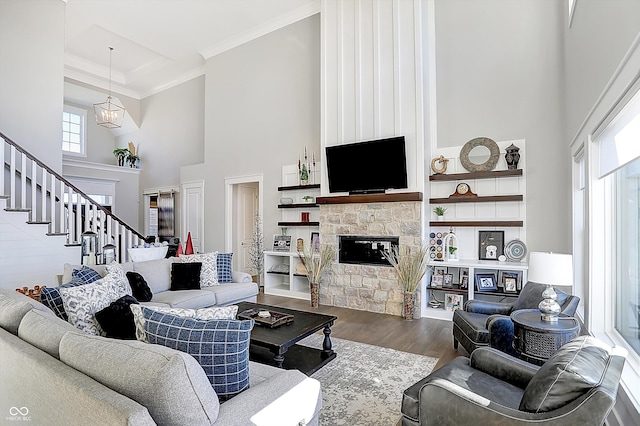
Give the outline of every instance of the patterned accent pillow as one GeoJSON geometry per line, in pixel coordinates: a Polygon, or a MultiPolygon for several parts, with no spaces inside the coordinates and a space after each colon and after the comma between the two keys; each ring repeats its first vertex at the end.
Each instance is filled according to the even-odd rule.
{"type": "Polygon", "coordinates": [[[81,269],[74,269],[72,273],[72,278],[77,277],[81,279],[85,284],[88,284],[96,281],[102,278],[98,272],[91,268],[83,265],[81,269]]]}
{"type": "Polygon", "coordinates": [[[163,345],[192,355],[200,364],[221,401],[227,400],[249,387],[249,352],[250,332],[254,325],[254,320],[200,320],[182,317],[162,312],[144,306],[132,305],[130,307],[135,316],[143,317],[145,340],[149,343],[163,345]]]}
{"type": "Polygon", "coordinates": [[[180,262],[186,263],[201,262],[202,266],[200,274],[200,283],[201,287],[207,287],[219,284],[218,280],[217,263],[217,258],[218,252],[212,252],[210,253],[187,255],[181,255],[179,258],[180,262]]]}
{"type": "MultiPolygon", "coordinates": [[[[224,319],[228,319],[232,320],[236,319],[238,308],[237,304],[224,307],[212,307],[196,309],[192,309],[152,306],[145,306],[146,308],[163,313],[167,313],[185,318],[189,318],[201,320],[224,319]]],[[[131,309],[134,314],[134,323],[136,327],[136,336],[137,340],[146,342],[144,328],[144,318],[139,307],[134,306],[131,309]]]]}
{"type": "Polygon", "coordinates": [[[125,293],[129,295],[133,294],[132,290],[123,268],[120,264],[114,261],[109,265],[106,266],[106,276],[111,275],[114,281],[120,285],[125,293]]]}
{"type": "Polygon", "coordinates": [[[108,274],[107,276],[93,283],[75,287],[63,288],[58,288],[63,301],[64,308],[68,316],[68,322],[84,332],[97,335],[105,335],[102,329],[95,318],[95,313],[110,305],[111,303],[127,294],[119,283],[115,281],[112,275],[108,274]]]}
{"type": "Polygon", "coordinates": [[[68,322],[68,316],[64,307],[62,298],[59,291],[60,288],[70,288],[92,283],[102,278],[96,271],[88,267],[84,266],[80,270],[76,269],[73,269],[71,281],[58,287],[45,287],[41,292],[41,303],[48,307],[60,318],[68,322]]]}
{"type": "Polygon", "coordinates": [[[217,257],[217,261],[218,283],[228,283],[233,282],[232,275],[232,259],[233,253],[218,253],[217,257]]]}

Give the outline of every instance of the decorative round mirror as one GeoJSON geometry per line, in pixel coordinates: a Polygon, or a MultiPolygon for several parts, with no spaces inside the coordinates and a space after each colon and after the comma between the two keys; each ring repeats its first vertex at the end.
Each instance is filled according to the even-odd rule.
{"type": "Polygon", "coordinates": [[[465,144],[462,148],[460,154],[460,161],[464,168],[470,172],[490,171],[494,169],[497,163],[500,152],[497,143],[491,139],[482,137],[473,139],[465,144]]]}

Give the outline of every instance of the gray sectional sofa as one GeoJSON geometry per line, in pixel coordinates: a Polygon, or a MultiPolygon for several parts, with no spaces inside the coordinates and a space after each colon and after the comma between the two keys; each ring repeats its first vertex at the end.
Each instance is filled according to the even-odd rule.
{"type": "Polygon", "coordinates": [[[203,370],[191,355],[165,347],[137,341],[112,339],[83,333],[54,315],[47,307],[14,291],[0,290],[0,351],[2,358],[0,365],[0,410],[8,421],[28,421],[41,425],[66,425],[70,424],[97,425],[238,425],[316,425],[321,404],[320,383],[295,370],[288,371],[250,362],[250,388],[227,401],[220,403],[203,370]]]}

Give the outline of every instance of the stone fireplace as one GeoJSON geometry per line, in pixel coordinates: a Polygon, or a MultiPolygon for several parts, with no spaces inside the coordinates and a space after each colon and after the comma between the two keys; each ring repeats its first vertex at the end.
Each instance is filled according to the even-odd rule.
{"type": "MultiPolygon", "coordinates": [[[[419,199],[408,201],[370,202],[362,201],[350,203],[344,201],[352,197],[326,197],[326,199],[346,199],[336,204],[324,202],[322,198],[317,199],[320,206],[320,239],[322,243],[333,244],[337,254],[341,236],[356,236],[363,241],[368,236],[371,240],[396,238],[400,245],[406,245],[415,250],[422,242],[422,210],[421,193],[419,199]]],[[[333,276],[320,289],[320,304],[396,315],[402,315],[403,291],[397,280],[394,269],[387,265],[344,263],[336,262],[333,266],[333,276]]],[[[420,316],[420,307],[416,306],[416,316],[420,316]]],[[[419,295],[416,300],[421,300],[419,295]]]]}

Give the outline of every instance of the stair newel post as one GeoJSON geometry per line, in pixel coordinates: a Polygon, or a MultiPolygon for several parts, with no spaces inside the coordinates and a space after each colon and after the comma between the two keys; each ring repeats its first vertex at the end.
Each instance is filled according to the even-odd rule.
{"type": "Polygon", "coordinates": [[[30,176],[31,180],[31,221],[38,221],[37,198],[37,164],[35,160],[31,160],[31,172],[30,176]]]}
{"type": "Polygon", "coordinates": [[[26,197],[27,183],[27,158],[24,153],[20,152],[21,160],[20,178],[21,184],[21,188],[20,209],[27,209],[26,197]]]}
{"type": "Polygon", "coordinates": [[[5,155],[5,146],[7,145],[6,140],[3,145],[2,149],[0,149],[0,163],[2,166],[2,173],[0,173],[0,193],[5,194],[4,175],[5,155]]]}

